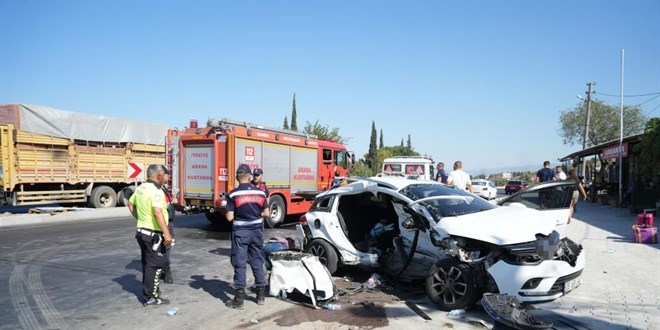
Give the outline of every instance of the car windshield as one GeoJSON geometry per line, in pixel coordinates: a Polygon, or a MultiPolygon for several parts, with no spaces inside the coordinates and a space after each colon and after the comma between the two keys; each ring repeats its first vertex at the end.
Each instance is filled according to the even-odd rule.
{"type": "Polygon", "coordinates": [[[412,184],[407,186],[398,192],[413,200],[429,199],[420,202],[431,214],[436,222],[445,217],[464,215],[483,211],[495,208],[496,206],[468,192],[438,184],[427,184],[422,183],[418,184],[412,184]]]}

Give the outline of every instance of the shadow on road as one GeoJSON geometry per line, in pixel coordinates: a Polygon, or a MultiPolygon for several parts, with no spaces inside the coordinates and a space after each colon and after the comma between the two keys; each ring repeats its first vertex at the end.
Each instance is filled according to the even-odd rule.
{"type": "MultiPolygon", "coordinates": [[[[134,294],[137,299],[140,303],[143,295],[142,290],[142,282],[136,278],[136,275],[132,274],[128,274],[112,279],[112,281],[117,283],[121,286],[124,291],[134,294]]],[[[130,264],[126,266],[128,268],[130,264]]],[[[141,269],[141,263],[140,266],[141,269]]]]}
{"type": "Polygon", "coordinates": [[[192,275],[191,278],[192,280],[189,284],[191,288],[199,290],[200,289],[208,293],[213,297],[219,299],[224,302],[230,299],[227,293],[231,293],[233,297],[233,288],[225,281],[217,279],[206,279],[204,275],[192,275]]]}

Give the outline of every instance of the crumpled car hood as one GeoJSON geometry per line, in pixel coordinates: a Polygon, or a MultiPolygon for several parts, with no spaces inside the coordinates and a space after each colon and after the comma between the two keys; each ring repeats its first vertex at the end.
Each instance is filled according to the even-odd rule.
{"type": "Polygon", "coordinates": [[[440,222],[433,226],[434,230],[443,238],[448,235],[459,236],[473,239],[499,245],[505,245],[522,243],[536,240],[536,234],[548,235],[556,228],[556,222],[541,215],[539,211],[525,207],[515,206],[506,206],[471,214],[452,217],[441,218],[440,222]]]}

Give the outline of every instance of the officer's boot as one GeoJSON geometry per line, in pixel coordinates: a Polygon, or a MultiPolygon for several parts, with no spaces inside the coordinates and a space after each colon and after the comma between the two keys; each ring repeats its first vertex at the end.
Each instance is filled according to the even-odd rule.
{"type": "Polygon", "coordinates": [[[244,303],[245,291],[246,290],[242,289],[241,290],[237,290],[233,299],[225,304],[228,307],[241,310],[244,308],[244,303]]]}
{"type": "Polygon", "coordinates": [[[173,282],[173,279],[171,269],[169,264],[167,265],[166,265],[162,268],[163,272],[163,276],[162,277],[165,283],[170,284],[174,283],[173,282]]]}
{"type": "Polygon", "coordinates": [[[257,287],[256,295],[257,299],[257,304],[259,305],[263,305],[265,301],[265,288],[263,287],[257,287]]]}

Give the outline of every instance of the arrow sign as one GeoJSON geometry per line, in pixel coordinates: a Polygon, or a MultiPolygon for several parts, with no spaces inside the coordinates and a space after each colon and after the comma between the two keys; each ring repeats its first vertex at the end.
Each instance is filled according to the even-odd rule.
{"type": "Polygon", "coordinates": [[[128,179],[136,179],[140,180],[144,179],[144,167],[143,163],[135,163],[129,162],[127,168],[127,173],[129,174],[128,179]]]}

